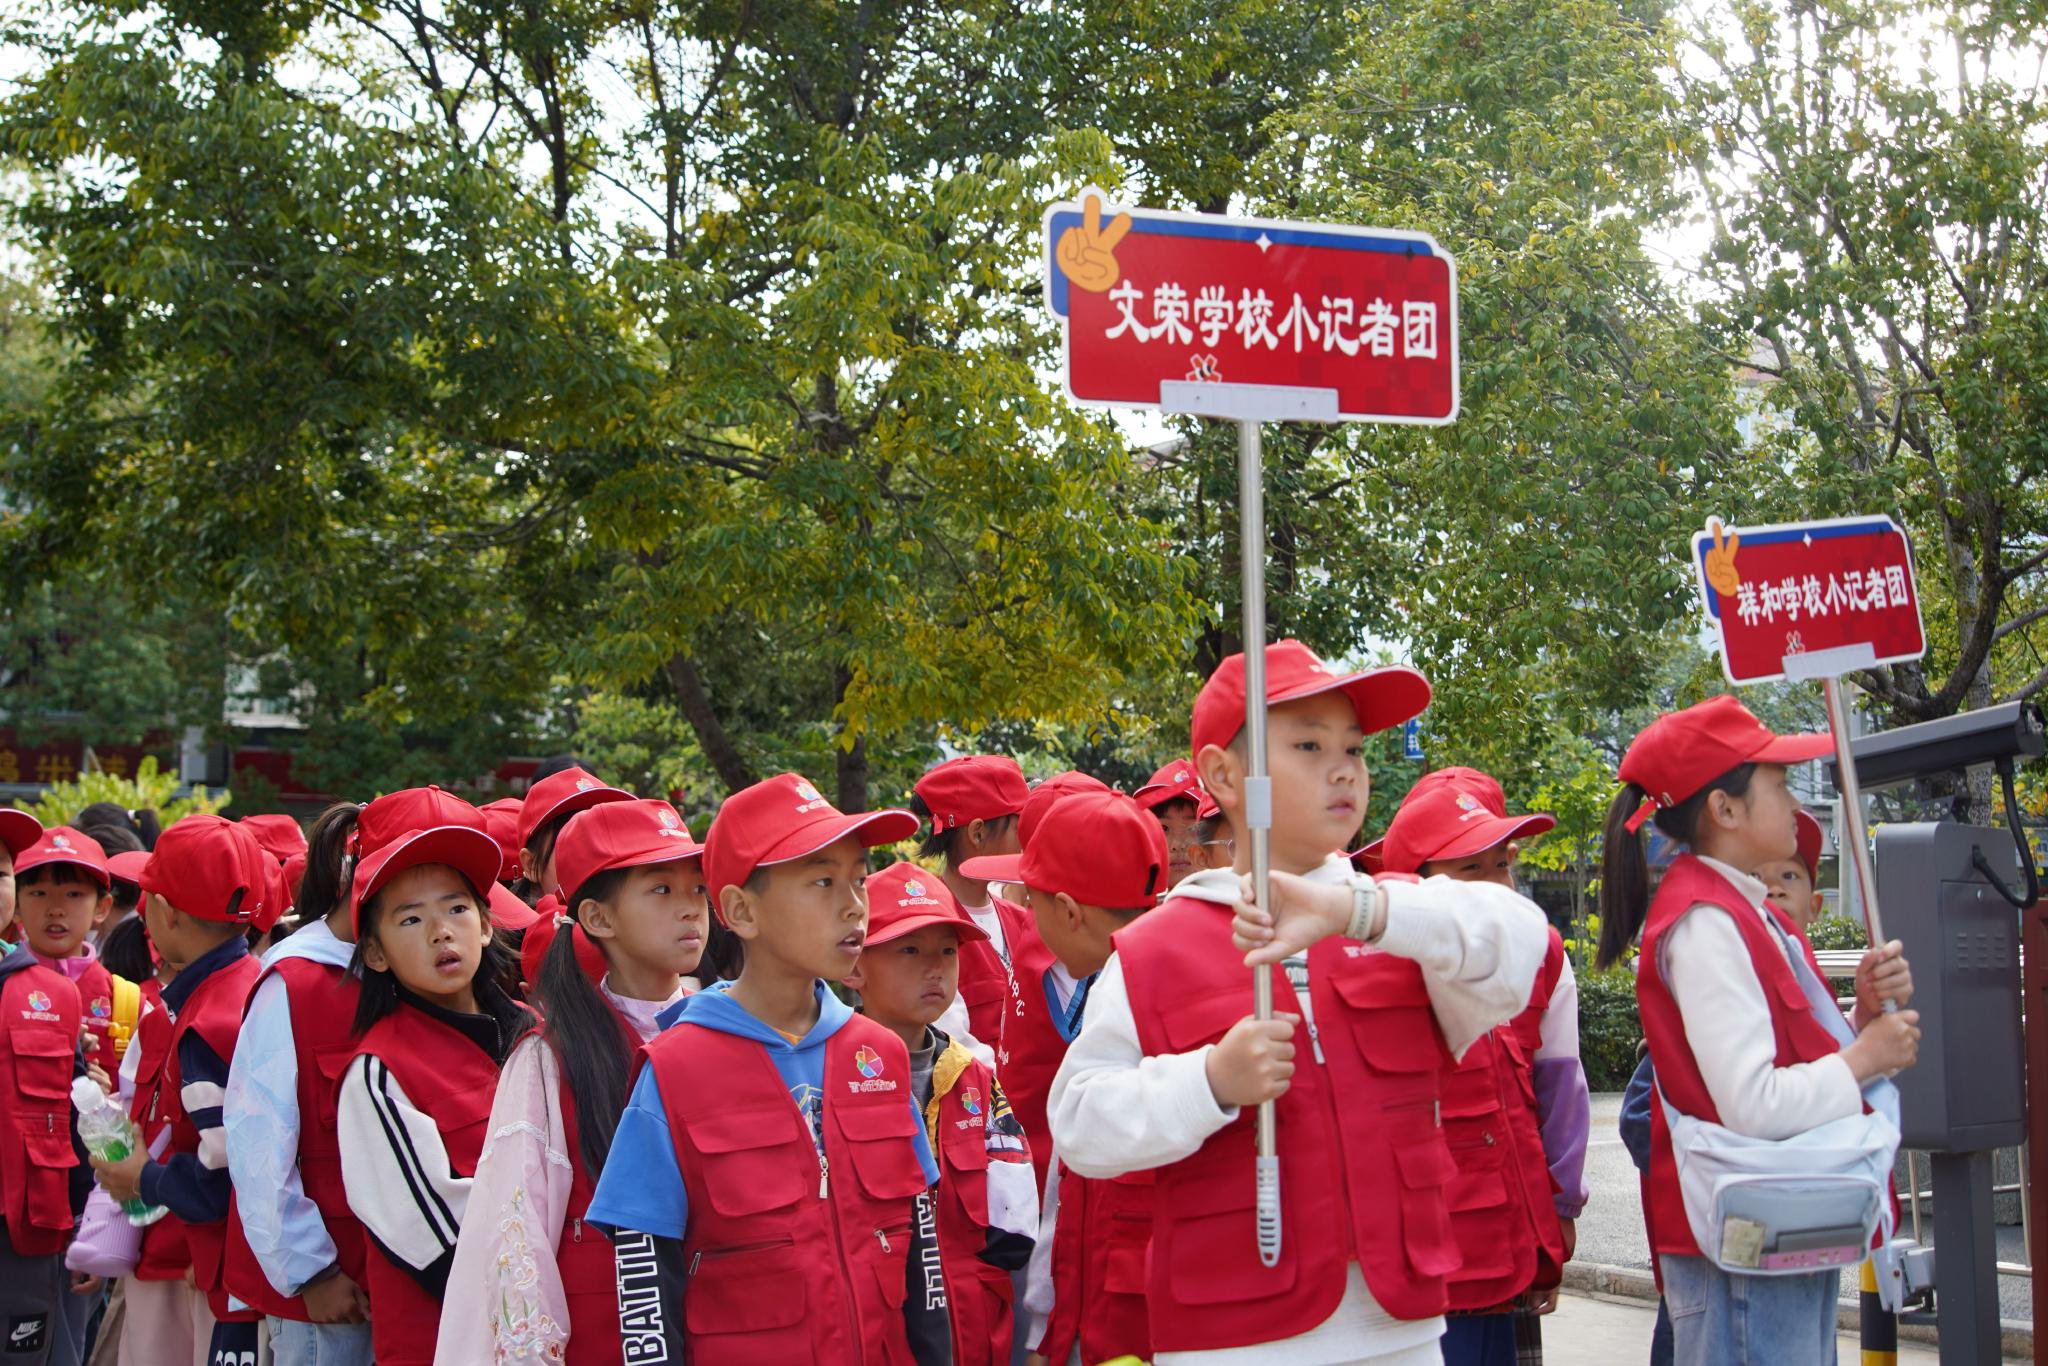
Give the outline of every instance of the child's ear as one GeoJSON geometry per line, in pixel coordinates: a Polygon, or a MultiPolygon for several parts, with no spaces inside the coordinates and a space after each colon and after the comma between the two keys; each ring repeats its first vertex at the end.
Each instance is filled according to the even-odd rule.
{"type": "Polygon", "coordinates": [[[616,936],[616,928],[610,906],[593,898],[586,898],[578,904],[573,917],[593,940],[609,939],[616,936]]]}
{"type": "Polygon", "coordinates": [[[363,961],[365,967],[373,971],[386,972],[390,970],[389,960],[374,933],[362,942],[363,961]]]}
{"type": "Polygon", "coordinates": [[[1195,757],[1195,764],[1206,788],[1219,804],[1224,806],[1241,805],[1242,781],[1242,765],[1235,754],[1221,746],[1207,745],[1195,757]]]}
{"type": "Polygon", "coordinates": [[[522,876],[526,881],[537,883],[540,879],[541,868],[540,862],[532,850],[522,846],[517,853],[522,876]]]}
{"type": "Polygon", "coordinates": [[[1056,894],[1055,899],[1059,909],[1061,920],[1070,931],[1077,931],[1083,927],[1085,916],[1083,909],[1071,895],[1063,892],[1056,894]]]}
{"type": "Polygon", "coordinates": [[[91,928],[98,930],[111,913],[112,903],[111,893],[102,893],[98,900],[92,917],[91,928]]]}
{"type": "Polygon", "coordinates": [[[970,820],[964,830],[968,843],[973,847],[978,849],[983,846],[987,838],[988,822],[982,818],[975,818],[970,820]]]}
{"type": "Polygon", "coordinates": [[[752,893],[741,885],[727,885],[720,894],[719,904],[726,926],[737,936],[745,941],[758,937],[757,907],[752,893]]]}

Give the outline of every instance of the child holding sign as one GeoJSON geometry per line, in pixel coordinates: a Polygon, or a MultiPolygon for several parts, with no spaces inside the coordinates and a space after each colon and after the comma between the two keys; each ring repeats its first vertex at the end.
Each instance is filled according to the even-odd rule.
{"type": "MultiPolygon", "coordinates": [[[[1625,786],[1608,813],[1602,882],[1600,968],[1623,960],[1642,931],[1637,993],[1660,1098],[1676,1111],[1757,1139],[1784,1140],[1865,1111],[1864,1085],[1914,1063],[1920,1033],[1915,1012],[1881,1013],[1882,1001],[1908,1002],[1913,981],[1896,942],[1869,951],[1855,972],[1858,1003],[1853,1027],[1838,1012],[1801,932],[1769,906],[1764,885],[1745,870],[1797,855],[1796,803],[1787,788],[1787,766],[1830,752],[1830,736],[1775,736],[1733,697],[1721,696],[1657,719],[1636,738],[1619,767],[1625,786]],[[1652,899],[1639,827],[1649,818],[1688,850],[1667,870],[1652,899]]],[[[1653,1101],[1648,1220],[1660,1261],[1679,1364],[1832,1362],[1839,1274],[1832,1268],[1800,1275],[1737,1275],[1702,1253],[1689,1220],[1665,1105],[1653,1101]]]]}

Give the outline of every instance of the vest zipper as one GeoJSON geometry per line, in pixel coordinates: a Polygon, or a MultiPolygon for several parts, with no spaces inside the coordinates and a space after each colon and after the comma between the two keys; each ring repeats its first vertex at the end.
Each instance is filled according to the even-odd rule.
{"type": "Polygon", "coordinates": [[[686,1274],[686,1279],[694,1276],[703,1257],[703,1252],[699,1250],[692,1255],[686,1274]]]}
{"type": "Polygon", "coordinates": [[[572,1218],[572,1241],[580,1243],[582,1240],[582,1230],[583,1222],[580,1217],[572,1218]]]}
{"type": "Polygon", "coordinates": [[[874,1232],[882,1251],[886,1254],[892,1250],[887,1234],[883,1229],[876,1228],[874,1232]]]}
{"type": "Polygon", "coordinates": [[[1325,1057],[1320,1045],[1319,1031],[1314,1021],[1310,1019],[1305,1022],[1311,1039],[1312,1049],[1315,1060],[1318,1064],[1325,1064],[1325,1057]]]}
{"type": "Polygon", "coordinates": [[[829,1172],[828,1159],[821,1149],[818,1153],[818,1161],[820,1172],[820,1179],[818,1191],[818,1198],[822,1200],[829,1198],[829,1172]]]}

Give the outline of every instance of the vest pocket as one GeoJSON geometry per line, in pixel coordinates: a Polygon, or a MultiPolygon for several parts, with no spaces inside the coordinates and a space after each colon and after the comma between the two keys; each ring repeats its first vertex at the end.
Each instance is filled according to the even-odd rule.
{"type": "Polygon", "coordinates": [[[1152,1221],[1149,1216],[1115,1214],[1108,1222],[1104,1263],[1104,1286],[1109,1293],[1141,1296],[1146,1293],[1152,1233],[1152,1221]]]}
{"type": "Polygon", "coordinates": [[[1336,976],[1332,987],[1349,1008],[1353,1037],[1364,1066],[1381,1075],[1410,1075],[1436,1071],[1450,1063],[1418,973],[1366,972],[1355,970],[1336,976]]]}
{"type": "Polygon", "coordinates": [[[792,1205],[815,1187],[815,1148],[806,1132],[800,1139],[791,1127],[793,1116],[781,1109],[709,1112],[686,1120],[688,1140],[703,1156],[704,1180],[710,1205],[722,1216],[745,1217],[792,1205]],[[793,1159],[790,1150],[801,1147],[801,1158],[793,1159]]]}
{"type": "Polygon", "coordinates": [[[17,1056],[16,1071],[17,1087],[24,1095],[52,1101],[63,1101],[68,1111],[74,1045],[61,1031],[52,1029],[24,1029],[17,1032],[12,1041],[13,1050],[17,1056]]]}
{"type": "Polygon", "coordinates": [[[314,1059],[320,1080],[314,1087],[317,1105],[317,1117],[322,1128],[331,1133],[336,1125],[338,1116],[338,1089],[356,1050],[352,1043],[315,1051],[314,1059]]]}
{"type": "Polygon", "coordinates": [[[698,1366],[714,1366],[718,1363],[747,1364],[769,1361],[807,1362],[816,1360],[804,1325],[807,1309],[806,1281],[793,1241],[785,1239],[773,1243],[724,1249],[699,1249],[692,1254],[685,1295],[685,1320],[690,1339],[690,1360],[698,1366]]]}
{"type": "Polygon", "coordinates": [[[1165,1270],[1175,1301],[1201,1305],[1256,1301],[1290,1292],[1296,1283],[1299,1253],[1285,1243],[1279,1265],[1268,1270],[1260,1261],[1256,1246],[1254,1208],[1256,1200],[1253,1170],[1248,1162],[1215,1169],[1206,1181],[1178,1181],[1172,1190],[1175,1218],[1153,1229],[1151,1257],[1165,1259],[1165,1270]]]}
{"type": "Polygon", "coordinates": [[[1189,1052],[1205,1044],[1219,1040],[1240,1020],[1252,1013],[1251,989],[1248,983],[1223,992],[1194,997],[1162,1006],[1160,1013],[1162,1027],[1171,1049],[1176,1052],[1189,1052]]]}
{"type": "Polygon", "coordinates": [[[58,1230],[70,1229],[73,1219],[69,1199],[69,1172],[78,1162],[72,1145],[68,1114],[54,1113],[39,1115],[32,1113],[19,1117],[30,1175],[27,1184],[26,1212],[28,1223],[35,1228],[58,1230]]]}
{"type": "Polygon", "coordinates": [[[1389,1136],[1400,1180],[1400,1203],[1404,1243],[1411,1266],[1426,1276],[1443,1276],[1456,1270],[1462,1260],[1449,1226],[1449,1186],[1456,1174],[1456,1166],[1443,1136],[1432,1120],[1415,1106],[1415,1119],[1404,1120],[1400,1111],[1389,1111],[1389,1136]]]}
{"type": "Polygon", "coordinates": [[[849,1156],[861,1189],[876,1201],[906,1200],[925,1190],[927,1181],[914,1144],[919,1123],[900,1094],[883,1093],[879,1101],[841,1105],[836,1112],[836,1123],[847,1144],[849,1156]]]}

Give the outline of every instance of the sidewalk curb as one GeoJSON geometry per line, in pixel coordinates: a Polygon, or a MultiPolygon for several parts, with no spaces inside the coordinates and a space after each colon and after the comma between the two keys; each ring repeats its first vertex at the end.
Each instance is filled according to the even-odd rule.
{"type": "MultiPolygon", "coordinates": [[[[1648,1270],[1574,1261],[1563,1269],[1562,1288],[1567,1292],[1612,1296],[1654,1303],[1660,1298],[1652,1275],[1648,1270]]],[[[2008,1359],[2032,1360],[2034,1336],[2031,1326],[2008,1319],[2001,1323],[2003,1353],[2008,1359]]],[[[1902,1340],[1931,1345],[1939,1343],[1934,1325],[1900,1322],[1897,1333],[1902,1340]]],[[[1844,1302],[1838,1306],[1838,1330],[1853,1334],[1860,1329],[1859,1307],[1854,1303],[1844,1302]]]]}

